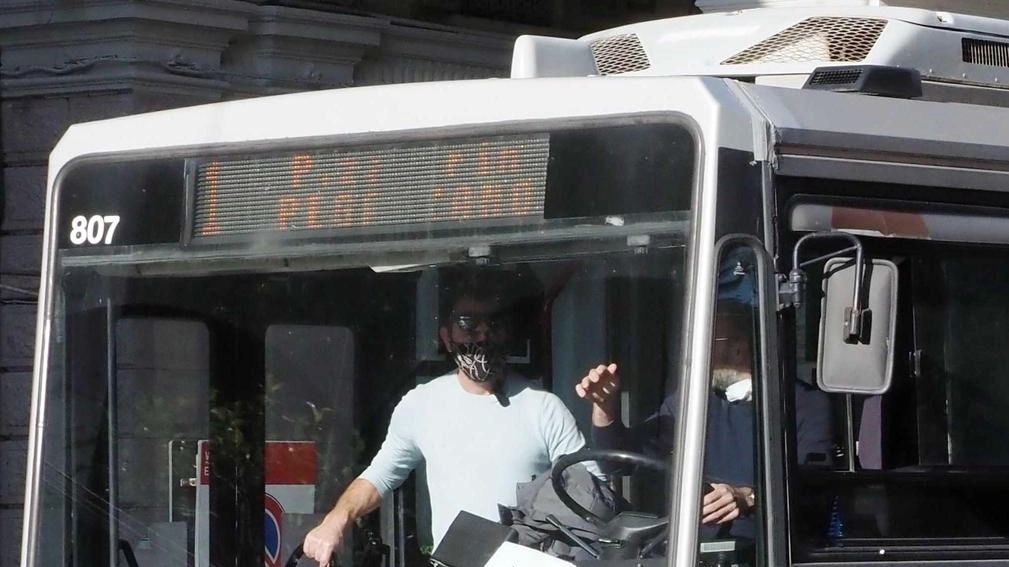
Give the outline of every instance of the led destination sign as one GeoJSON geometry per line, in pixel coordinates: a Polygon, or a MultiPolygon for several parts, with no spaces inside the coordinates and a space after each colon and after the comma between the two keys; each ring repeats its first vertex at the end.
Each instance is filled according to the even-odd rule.
{"type": "Polygon", "coordinates": [[[483,138],[294,153],[284,156],[208,161],[197,168],[193,232],[194,241],[199,238],[268,231],[286,231],[357,228],[384,225],[458,221],[542,215],[550,149],[547,133],[483,138]]]}

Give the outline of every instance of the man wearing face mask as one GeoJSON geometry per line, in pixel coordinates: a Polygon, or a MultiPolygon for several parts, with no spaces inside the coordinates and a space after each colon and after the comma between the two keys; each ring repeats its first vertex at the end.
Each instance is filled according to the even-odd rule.
{"type": "Polygon", "coordinates": [[[423,459],[431,502],[431,533],[436,547],[457,514],[463,510],[494,521],[499,518],[498,505],[515,506],[517,484],[549,469],[555,459],[583,448],[585,442],[570,412],[556,395],[536,389],[507,367],[506,360],[513,325],[510,298],[519,286],[510,273],[487,269],[443,273],[439,339],[458,369],[408,391],[394,410],[386,438],[369,467],[347,488],[325,520],[305,537],[304,554],[324,564],[340,545],[345,532],[353,521],[379,507],[382,498],[397,487],[423,459]]]}
{"type": "MultiPolygon", "coordinates": [[[[753,267],[748,265],[745,254],[740,257],[729,257],[720,268],[714,318],[711,360],[711,387],[709,392],[704,457],[704,474],[708,486],[701,503],[702,537],[733,537],[753,539],[755,530],[753,514],[757,505],[754,489],[755,473],[753,379],[754,359],[753,354],[756,295],[753,267]]],[[[621,449],[653,455],[668,455],[672,449],[677,402],[677,395],[666,396],[657,412],[641,423],[629,428],[620,422],[620,374],[616,362],[592,367],[576,386],[576,395],[592,403],[593,443],[599,449],[621,449]]],[[[795,384],[797,451],[800,464],[817,462],[828,464],[832,444],[829,401],[821,392],[807,390],[802,384],[795,384]]]]}
{"type": "MultiPolygon", "coordinates": [[[[753,538],[754,530],[751,514],[755,506],[754,473],[752,370],[751,338],[752,316],[749,307],[733,302],[721,302],[716,308],[712,354],[711,388],[709,397],[704,471],[708,487],[701,504],[701,523],[711,527],[704,531],[710,536],[728,536],[753,538]]],[[[666,397],[657,413],[635,427],[625,428],[619,420],[619,401],[620,379],[618,364],[611,363],[592,368],[576,386],[576,394],[592,402],[593,441],[598,448],[627,450],[655,455],[669,454],[676,412],[677,396],[666,397]]]]}

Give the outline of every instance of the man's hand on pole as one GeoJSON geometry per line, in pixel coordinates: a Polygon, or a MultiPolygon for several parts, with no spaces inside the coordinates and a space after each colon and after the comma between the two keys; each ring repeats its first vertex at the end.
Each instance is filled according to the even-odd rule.
{"type": "Polygon", "coordinates": [[[344,534],[348,522],[344,521],[335,514],[330,512],[323,521],[306,535],[303,546],[304,555],[318,562],[321,567],[326,567],[330,560],[339,549],[343,542],[344,534]]]}

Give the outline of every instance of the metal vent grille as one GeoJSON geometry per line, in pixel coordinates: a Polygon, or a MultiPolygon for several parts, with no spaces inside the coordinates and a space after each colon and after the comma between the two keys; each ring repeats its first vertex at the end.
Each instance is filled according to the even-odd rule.
{"type": "Polygon", "coordinates": [[[992,66],[1005,67],[1009,67],[1009,43],[967,38],[963,38],[962,43],[963,61],[969,63],[992,66]]]}
{"type": "Polygon", "coordinates": [[[820,71],[813,74],[809,81],[813,85],[842,85],[853,84],[857,82],[863,71],[856,69],[848,69],[846,70],[832,70],[820,71]]]}
{"type": "Polygon", "coordinates": [[[859,62],[865,59],[886,26],[887,20],[868,18],[833,17],[816,17],[807,19],[782,31],[759,43],[723,61],[723,65],[766,63],[838,62],[859,62]]]}
{"type": "Polygon", "coordinates": [[[192,232],[194,240],[238,234],[358,228],[416,223],[436,223],[522,217],[543,214],[549,144],[549,134],[522,135],[316,151],[242,159],[224,159],[204,163],[197,168],[192,232]]]}
{"type": "Polygon", "coordinates": [[[643,70],[650,68],[650,62],[637,35],[633,34],[624,34],[610,37],[592,42],[590,47],[598,72],[602,75],[611,75],[643,70]]]}

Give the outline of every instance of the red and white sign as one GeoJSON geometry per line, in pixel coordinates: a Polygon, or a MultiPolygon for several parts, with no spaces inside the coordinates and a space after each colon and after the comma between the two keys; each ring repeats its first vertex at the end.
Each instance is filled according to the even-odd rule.
{"type": "MultiPolygon", "coordinates": [[[[314,514],[317,456],[315,443],[307,441],[267,441],[264,450],[265,495],[264,500],[264,566],[269,567],[279,567],[285,559],[280,555],[283,548],[283,517],[285,513],[304,514],[314,514]]],[[[209,567],[209,536],[210,528],[209,489],[211,477],[211,449],[209,441],[201,440],[198,444],[197,467],[199,477],[196,491],[195,554],[197,567],[209,567]]]]}

